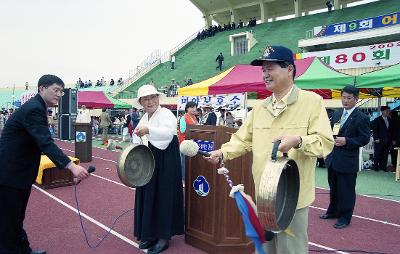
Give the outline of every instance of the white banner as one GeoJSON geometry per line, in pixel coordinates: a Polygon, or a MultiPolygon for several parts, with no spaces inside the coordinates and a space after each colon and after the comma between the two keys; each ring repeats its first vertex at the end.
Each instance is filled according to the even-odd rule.
{"type": "Polygon", "coordinates": [[[391,42],[371,45],[367,46],[321,51],[301,53],[301,58],[314,57],[318,57],[327,64],[336,69],[360,68],[365,67],[371,67],[388,66],[396,64],[400,62],[400,41],[391,42]]]}
{"type": "Polygon", "coordinates": [[[187,102],[192,101],[196,103],[197,103],[198,107],[201,107],[205,105],[211,104],[214,108],[215,109],[219,107],[226,107],[230,109],[244,108],[245,94],[246,93],[235,93],[237,94],[215,95],[193,96],[183,96],[179,97],[177,104],[178,111],[179,110],[184,110],[187,102]]]}

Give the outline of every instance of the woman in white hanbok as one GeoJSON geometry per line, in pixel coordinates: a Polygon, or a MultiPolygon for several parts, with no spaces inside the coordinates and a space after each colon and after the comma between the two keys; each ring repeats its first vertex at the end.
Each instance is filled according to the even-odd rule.
{"type": "Polygon", "coordinates": [[[170,239],[174,235],[180,235],[184,233],[183,193],[179,146],[177,135],[177,119],[170,110],[160,107],[159,102],[159,94],[153,85],[144,85],[138,89],[138,99],[144,110],[146,112],[141,119],[134,131],[134,134],[132,139],[134,143],[142,142],[149,147],[154,156],[155,162],[155,170],[153,176],[148,184],[144,186],[136,188],[135,199],[134,228],[134,236],[140,241],[139,248],[144,249],[148,249],[148,253],[159,253],[168,248],[170,239]]]}

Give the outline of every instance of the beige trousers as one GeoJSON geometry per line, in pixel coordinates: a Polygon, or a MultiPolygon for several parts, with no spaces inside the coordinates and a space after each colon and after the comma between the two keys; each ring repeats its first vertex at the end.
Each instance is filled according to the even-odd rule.
{"type": "Polygon", "coordinates": [[[283,232],[276,234],[272,241],[266,242],[263,246],[264,251],[269,254],[308,254],[308,237],[307,233],[308,223],[308,207],[300,209],[296,210],[294,217],[287,230],[283,232]]]}

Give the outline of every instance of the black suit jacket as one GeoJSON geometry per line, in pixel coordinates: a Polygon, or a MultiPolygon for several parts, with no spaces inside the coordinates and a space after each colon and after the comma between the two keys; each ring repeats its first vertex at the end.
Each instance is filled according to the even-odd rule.
{"type": "MultiPolygon", "coordinates": [[[[346,145],[342,146],[334,146],[332,152],[327,156],[326,161],[326,165],[328,168],[330,167],[336,171],[344,173],[354,173],[358,171],[359,167],[359,148],[369,143],[370,139],[370,127],[369,118],[363,113],[356,108],[355,108],[341,128],[337,136],[346,138],[346,145]]],[[[331,120],[331,128],[335,123],[339,123],[344,110],[342,109],[335,111],[331,120]]]]}
{"type": "Polygon", "coordinates": [[[215,126],[217,122],[217,117],[215,113],[214,112],[210,112],[208,115],[208,116],[205,123],[203,124],[206,125],[213,125],[215,126]]]}
{"type": "Polygon", "coordinates": [[[21,189],[29,189],[36,179],[40,162],[41,151],[47,155],[55,164],[59,168],[64,168],[71,160],[55,145],[48,128],[47,111],[45,103],[41,96],[38,94],[15,111],[8,120],[2,132],[0,140],[0,185],[8,186],[21,189]]]}
{"type": "Polygon", "coordinates": [[[379,116],[373,120],[373,136],[374,140],[380,140],[379,144],[384,145],[390,146],[392,140],[391,135],[393,131],[392,129],[393,125],[393,121],[391,121],[389,117],[388,119],[389,123],[389,129],[386,125],[382,116],[379,116]]]}

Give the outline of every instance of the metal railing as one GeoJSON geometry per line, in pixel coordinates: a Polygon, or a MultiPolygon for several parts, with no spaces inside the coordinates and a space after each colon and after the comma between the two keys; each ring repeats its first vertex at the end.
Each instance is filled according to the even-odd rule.
{"type": "Polygon", "coordinates": [[[136,71],[133,76],[123,80],[123,84],[119,86],[116,86],[115,90],[109,91],[114,95],[115,95],[123,91],[124,90],[140,78],[156,67],[160,64],[165,62],[170,61],[171,56],[173,55],[185,46],[195,38],[197,37],[198,32],[202,31],[204,29],[202,28],[197,31],[191,35],[172,49],[160,55],[159,59],[158,59],[151,64],[147,66],[136,71]]]}

